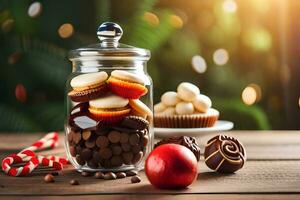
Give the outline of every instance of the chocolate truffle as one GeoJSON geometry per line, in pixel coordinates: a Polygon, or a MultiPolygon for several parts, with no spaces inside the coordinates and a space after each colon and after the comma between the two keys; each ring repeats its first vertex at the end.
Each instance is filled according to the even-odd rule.
{"type": "Polygon", "coordinates": [[[167,138],[162,140],[156,144],[155,143],[155,148],[161,145],[166,144],[172,143],[175,144],[179,144],[186,147],[191,150],[194,154],[198,162],[200,159],[200,148],[197,143],[195,138],[194,137],[182,136],[175,136],[173,137],[167,138]]]}
{"type": "Polygon", "coordinates": [[[205,160],[206,165],[211,169],[218,172],[223,173],[232,173],[242,168],[246,159],[246,153],[244,148],[242,144],[236,139],[235,138],[224,135],[217,135],[209,140],[206,145],[204,154],[205,160]]]}

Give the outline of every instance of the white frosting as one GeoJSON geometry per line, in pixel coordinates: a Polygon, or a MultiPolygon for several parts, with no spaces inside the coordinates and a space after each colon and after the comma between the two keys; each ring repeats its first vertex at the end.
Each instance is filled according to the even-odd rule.
{"type": "Polygon", "coordinates": [[[198,87],[193,84],[187,82],[183,82],[177,87],[177,91],[178,97],[185,101],[190,102],[192,102],[195,98],[196,100],[197,95],[201,94],[200,93],[200,91],[198,87]]]}
{"type": "Polygon", "coordinates": [[[175,106],[178,102],[179,104],[180,100],[177,95],[177,93],[172,91],[167,91],[169,92],[165,92],[161,97],[161,101],[164,105],[169,106],[175,106]]]}
{"type": "Polygon", "coordinates": [[[193,102],[194,107],[198,110],[197,111],[205,113],[210,107],[211,109],[212,103],[212,102],[210,98],[204,95],[201,94],[196,97],[196,98],[193,102]]]}
{"type": "Polygon", "coordinates": [[[160,113],[164,111],[167,107],[167,106],[160,102],[160,103],[154,105],[154,112],[156,113],[160,113]]]}
{"type": "Polygon", "coordinates": [[[85,87],[90,86],[104,82],[108,78],[108,74],[106,72],[102,71],[103,72],[92,73],[82,74],[77,76],[72,79],[70,83],[71,87],[75,88],[76,87],[85,87]]]}
{"type": "Polygon", "coordinates": [[[181,115],[189,115],[194,113],[194,107],[192,103],[188,102],[181,102],[177,104],[175,110],[176,110],[176,114],[181,115]]]}
{"type": "Polygon", "coordinates": [[[112,76],[119,79],[126,81],[137,83],[144,85],[145,85],[145,83],[143,79],[141,78],[136,74],[132,73],[122,70],[115,70],[111,72],[111,76],[112,76]]]}
{"type": "Polygon", "coordinates": [[[94,100],[89,101],[89,104],[91,107],[103,109],[116,108],[121,108],[127,106],[129,102],[129,100],[113,94],[109,94],[105,96],[94,100]]]}

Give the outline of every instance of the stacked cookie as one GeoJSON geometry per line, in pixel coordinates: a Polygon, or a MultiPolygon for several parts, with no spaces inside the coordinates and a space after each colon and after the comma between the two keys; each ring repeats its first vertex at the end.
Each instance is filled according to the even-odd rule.
{"type": "Polygon", "coordinates": [[[111,72],[110,78],[105,71],[79,75],[73,78],[70,83],[72,90],[67,94],[75,105],[71,110],[69,116],[67,129],[68,133],[67,138],[71,160],[78,165],[96,169],[101,168],[110,169],[139,163],[146,153],[149,142],[149,122],[152,118],[152,112],[139,98],[148,92],[144,81],[136,74],[121,70],[116,70],[111,72]]]}
{"type": "Polygon", "coordinates": [[[217,120],[219,116],[219,112],[215,109],[211,108],[212,104],[210,98],[200,93],[199,88],[193,84],[186,82],[182,82],[177,88],[177,92],[169,91],[165,93],[161,96],[161,102],[154,106],[155,115],[154,119],[154,123],[156,127],[172,128],[189,128],[210,127],[214,125],[217,120]]]}

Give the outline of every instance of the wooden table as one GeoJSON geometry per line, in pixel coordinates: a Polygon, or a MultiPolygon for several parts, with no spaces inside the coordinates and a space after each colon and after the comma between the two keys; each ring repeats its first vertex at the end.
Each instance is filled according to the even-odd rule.
{"type": "MultiPolygon", "coordinates": [[[[130,178],[107,181],[79,175],[71,166],[66,168],[60,176],[55,177],[55,183],[43,183],[43,174],[35,174],[29,177],[12,177],[6,176],[2,171],[0,174],[0,198],[7,199],[19,199],[26,196],[30,199],[56,199],[63,196],[67,199],[103,199],[104,197],[108,199],[153,199],[203,199],[252,199],[256,197],[273,200],[286,198],[291,199],[300,199],[300,131],[233,131],[225,133],[234,136],[240,139],[246,148],[248,159],[243,169],[234,174],[224,175],[214,173],[207,168],[204,163],[202,157],[199,164],[200,170],[198,178],[189,188],[182,190],[160,190],[155,188],[150,185],[145,176],[144,172],[139,172],[143,182],[136,184],[130,184],[130,178]],[[77,186],[71,186],[68,182],[72,179],[77,179],[81,184],[77,186]]],[[[6,155],[10,153],[16,152],[42,136],[42,134],[20,134],[4,133],[0,135],[0,156],[1,160],[6,155]]],[[[49,154],[64,155],[64,149],[62,144],[57,148],[39,154],[49,154]]],[[[214,135],[209,134],[198,139],[203,151],[203,146],[209,138],[214,135]]]]}

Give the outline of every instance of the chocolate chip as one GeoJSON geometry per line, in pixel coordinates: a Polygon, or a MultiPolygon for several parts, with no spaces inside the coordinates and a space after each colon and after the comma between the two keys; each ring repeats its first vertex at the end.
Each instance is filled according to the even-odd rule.
{"type": "Polygon", "coordinates": [[[104,178],[104,174],[101,172],[96,172],[94,176],[95,176],[95,178],[99,179],[103,179],[104,178]]]}
{"type": "Polygon", "coordinates": [[[99,136],[96,140],[96,145],[100,148],[104,148],[108,146],[109,145],[109,141],[107,137],[105,136],[99,136]]]}
{"type": "Polygon", "coordinates": [[[111,159],[111,165],[114,167],[118,167],[122,165],[122,158],[119,156],[113,156],[111,159]]]}
{"type": "Polygon", "coordinates": [[[89,138],[91,139],[85,141],[85,146],[88,148],[93,148],[95,145],[95,140],[93,138],[89,138]]]}
{"type": "Polygon", "coordinates": [[[99,163],[100,159],[101,159],[100,154],[98,151],[94,151],[93,154],[92,159],[95,163],[99,163]]]}
{"type": "Polygon", "coordinates": [[[126,152],[129,152],[131,148],[130,144],[128,143],[122,143],[121,146],[122,150],[126,152]]]}
{"type": "Polygon", "coordinates": [[[74,146],[70,146],[69,149],[69,153],[70,151],[71,156],[75,157],[77,153],[76,154],[76,150],[74,146]]]}
{"type": "Polygon", "coordinates": [[[140,117],[136,116],[128,116],[126,117],[125,117],[121,124],[122,126],[132,129],[136,129],[141,130],[145,129],[149,127],[149,122],[146,120],[140,117]]]}
{"type": "Polygon", "coordinates": [[[72,185],[79,185],[79,184],[78,180],[74,179],[73,179],[69,182],[71,186],[72,185]]]}
{"type": "Polygon", "coordinates": [[[137,183],[141,182],[141,178],[138,176],[133,176],[131,179],[131,183],[137,183]]]}
{"type": "Polygon", "coordinates": [[[69,143],[72,143],[73,141],[74,132],[72,131],[71,130],[68,134],[67,138],[69,143]]]}
{"type": "Polygon", "coordinates": [[[93,160],[89,160],[87,163],[87,165],[91,168],[95,169],[98,168],[98,163],[93,160]]]}
{"type": "Polygon", "coordinates": [[[87,161],[91,159],[92,155],[92,153],[91,149],[86,148],[84,149],[83,149],[80,155],[81,156],[83,160],[87,161]]]}
{"type": "Polygon", "coordinates": [[[124,152],[123,154],[122,152],[122,156],[124,164],[128,164],[127,165],[131,164],[131,162],[133,158],[133,153],[131,152],[124,152]]]}
{"type": "Polygon", "coordinates": [[[80,155],[76,155],[76,160],[79,165],[84,165],[85,163],[85,162],[80,155]]]}
{"type": "Polygon", "coordinates": [[[122,148],[118,145],[113,145],[112,147],[111,145],[112,154],[115,155],[120,155],[122,152],[122,148]]]}
{"type": "Polygon", "coordinates": [[[141,150],[140,152],[134,155],[132,162],[134,164],[138,162],[142,159],[143,155],[143,153],[141,150]]]}
{"type": "Polygon", "coordinates": [[[73,141],[77,144],[80,142],[81,138],[81,133],[79,132],[75,132],[77,133],[74,133],[73,137],[73,141]]]}
{"type": "Polygon", "coordinates": [[[125,178],[126,178],[126,173],[122,172],[118,172],[117,174],[116,172],[116,176],[118,179],[125,178]]]}
{"type": "Polygon", "coordinates": [[[131,134],[129,138],[129,143],[132,145],[137,145],[139,142],[140,136],[137,134],[131,134]]]}
{"type": "Polygon", "coordinates": [[[126,133],[122,132],[120,136],[120,143],[127,143],[129,139],[129,135],[126,133]]]}
{"type": "Polygon", "coordinates": [[[80,173],[82,174],[81,175],[84,177],[87,177],[92,175],[88,172],[84,171],[80,173]]]}
{"type": "Polygon", "coordinates": [[[131,151],[135,154],[137,154],[141,149],[142,148],[138,145],[135,145],[131,147],[131,151]]]}
{"type": "Polygon", "coordinates": [[[46,183],[50,183],[55,182],[54,176],[51,174],[47,174],[46,176],[45,174],[44,180],[46,183]]]}
{"type": "Polygon", "coordinates": [[[104,136],[108,134],[107,133],[111,130],[109,128],[105,127],[101,128],[98,128],[95,132],[96,134],[100,136],[104,136]]]}
{"type": "Polygon", "coordinates": [[[83,131],[82,133],[82,137],[84,140],[88,140],[89,139],[91,135],[91,131],[83,131]]]}
{"type": "Polygon", "coordinates": [[[107,168],[110,168],[111,166],[111,161],[109,160],[104,160],[103,165],[102,163],[103,167],[107,168]]]}
{"type": "Polygon", "coordinates": [[[118,143],[120,140],[121,135],[120,132],[116,131],[111,131],[110,133],[109,131],[108,137],[109,141],[113,143],[118,143]]]}
{"type": "Polygon", "coordinates": [[[104,159],[109,159],[112,155],[112,151],[108,148],[102,148],[104,149],[100,149],[99,153],[101,158],[104,159]]]}
{"type": "Polygon", "coordinates": [[[111,180],[116,179],[116,174],[112,172],[109,172],[105,173],[103,178],[106,180],[111,180]]]}
{"type": "Polygon", "coordinates": [[[124,172],[126,173],[126,176],[135,176],[139,173],[137,171],[133,170],[129,171],[124,172]]]}
{"type": "Polygon", "coordinates": [[[76,153],[79,154],[81,153],[82,149],[83,148],[79,145],[76,145],[75,150],[76,148],[76,153]]]}

